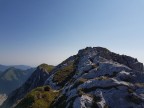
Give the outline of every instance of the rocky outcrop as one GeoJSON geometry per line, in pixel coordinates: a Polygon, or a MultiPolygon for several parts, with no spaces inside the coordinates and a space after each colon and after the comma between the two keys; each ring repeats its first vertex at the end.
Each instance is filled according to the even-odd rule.
{"type": "MultiPolygon", "coordinates": [[[[92,107],[99,108],[131,108],[129,107],[136,108],[143,108],[144,106],[144,77],[143,64],[139,62],[138,61],[138,60],[129,56],[116,54],[104,48],[99,47],[95,47],[93,48],[89,47],[87,48],[79,51],[78,54],[73,57],[73,59],[69,60],[68,60],[66,64],[71,61],[71,60],[76,64],[74,74],[69,81],[64,84],[61,95],[58,98],[53,104],[53,108],[60,108],[60,106],[62,106],[66,108],[72,108],[70,107],[77,108],[94,108],[92,107]]],[[[55,84],[54,88],[59,90],[59,86],[53,81],[53,79],[55,75],[58,71],[55,71],[47,80],[45,84],[50,85],[55,84]]],[[[61,64],[60,64],[64,69],[65,65],[61,64]]],[[[61,69],[58,67],[56,67],[56,70],[57,70],[61,69]]]]}
{"type": "Polygon", "coordinates": [[[95,56],[99,56],[108,60],[109,60],[120,63],[121,64],[125,65],[135,70],[140,71],[144,71],[144,68],[142,63],[138,62],[139,61],[135,58],[129,57],[131,56],[121,55],[117,54],[109,51],[108,49],[100,47],[96,47],[92,48],[93,47],[86,47],[88,48],[79,51],[78,55],[81,56],[89,56],[89,58],[94,58],[95,56]]]}

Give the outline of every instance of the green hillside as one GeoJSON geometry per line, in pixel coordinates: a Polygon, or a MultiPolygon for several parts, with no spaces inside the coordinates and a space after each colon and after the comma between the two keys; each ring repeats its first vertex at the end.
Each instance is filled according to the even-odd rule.
{"type": "Polygon", "coordinates": [[[50,72],[54,67],[54,66],[46,64],[42,63],[44,64],[42,64],[39,66],[38,67],[43,69],[47,71],[48,72],[50,72]]]}
{"type": "Polygon", "coordinates": [[[52,89],[48,86],[43,86],[45,87],[39,87],[33,90],[29,93],[26,95],[26,97],[14,108],[50,108],[52,104],[55,100],[59,94],[59,91],[56,91],[52,89]]]}

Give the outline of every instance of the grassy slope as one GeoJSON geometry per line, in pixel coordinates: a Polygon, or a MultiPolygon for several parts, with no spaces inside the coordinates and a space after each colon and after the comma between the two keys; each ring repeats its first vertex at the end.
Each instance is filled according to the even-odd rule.
{"type": "Polygon", "coordinates": [[[44,87],[39,87],[33,90],[29,93],[26,95],[26,97],[14,108],[50,108],[52,104],[59,94],[59,92],[57,91],[52,90],[50,87],[46,86],[44,87]]]}
{"type": "Polygon", "coordinates": [[[63,86],[65,83],[65,82],[69,81],[74,74],[75,68],[73,61],[71,64],[57,71],[55,75],[54,76],[53,81],[55,82],[59,85],[63,86]]]}
{"type": "Polygon", "coordinates": [[[44,69],[48,72],[50,72],[54,67],[55,66],[44,64],[42,64],[38,67],[44,69]]]}

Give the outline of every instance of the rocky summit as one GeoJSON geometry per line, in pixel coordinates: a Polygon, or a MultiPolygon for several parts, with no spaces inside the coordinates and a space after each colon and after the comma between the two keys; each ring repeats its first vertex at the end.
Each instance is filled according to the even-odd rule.
{"type": "MultiPolygon", "coordinates": [[[[38,92],[38,89],[32,91],[33,95],[30,95],[34,97],[39,97],[31,102],[27,108],[38,108],[38,104],[42,108],[99,108],[144,108],[144,68],[143,64],[139,62],[136,58],[133,58],[129,56],[116,54],[117,53],[112,52],[105,48],[99,47],[87,47],[87,48],[80,50],[77,55],[72,56],[67,59],[53,69],[46,77],[48,77],[43,82],[44,89],[47,85],[48,91],[41,88],[42,90],[38,92]],[[42,103],[48,106],[44,107],[42,103]],[[53,93],[57,93],[56,95],[52,95],[53,93]],[[53,99],[49,97],[55,96],[53,99]],[[51,101],[46,101],[46,99],[49,100],[51,101]],[[44,93],[46,95],[41,95],[44,93]],[[49,94],[50,92],[52,96],[49,94]],[[35,100],[39,100],[39,102],[35,100]]],[[[17,108],[23,108],[22,105],[26,104],[26,100],[30,94],[22,98],[19,103],[14,106],[17,108]]],[[[29,85],[35,85],[37,81],[29,83],[29,85]]],[[[23,91],[27,90],[27,88],[23,88],[23,91]]],[[[14,100],[14,96],[10,98],[14,100]]],[[[9,98],[7,100],[11,101],[9,98]]],[[[39,82],[43,83],[41,82],[39,79],[39,82]]],[[[36,77],[37,75],[33,76],[36,77]]],[[[6,107],[1,107],[4,108],[6,107]]]]}

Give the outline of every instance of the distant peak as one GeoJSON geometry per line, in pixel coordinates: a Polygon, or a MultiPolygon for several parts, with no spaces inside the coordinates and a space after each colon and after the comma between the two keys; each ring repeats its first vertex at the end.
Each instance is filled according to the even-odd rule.
{"type": "Polygon", "coordinates": [[[11,70],[15,70],[17,68],[13,67],[9,67],[6,71],[11,70]]]}
{"type": "Polygon", "coordinates": [[[44,64],[39,65],[38,68],[39,69],[44,71],[49,72],[54,68],[54,66],[43,63],[44,64]]]}

